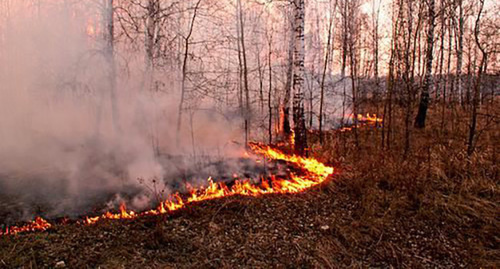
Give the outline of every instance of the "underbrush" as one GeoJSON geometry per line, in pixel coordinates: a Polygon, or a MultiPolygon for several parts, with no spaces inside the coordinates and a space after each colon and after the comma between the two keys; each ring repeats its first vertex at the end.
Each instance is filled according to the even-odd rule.
{"type": "Polygon", "coordinates": [[[463,115],[452,123],[447,122],[443,129],[442,120],[431,113],[426,130],[411,130],[411,148],[408,153],[404,153],[404,143],[403,122],[396,120],[391,145],[382,147],[380,128],[362,127],[359,131],[359,142],[357,147],[352,133],[334,133],[327,136],[325,146],[313,145],[317,150],[316,155],[328,163],[340,164],[340,178],[337,186],[339,190],[359,201],[359,220],[369,223],[370,229],[387,226],[408,233],[415,231],[421,232],[420,239],[440,238],[433,243],[435,251],[452,252],[448,256],[458,255],[458,259],[469,260],[464,266],[475,266],[496,267],[500,258],[498,247],[500,226],[498,214],[499,192],[498,185],[499,171],[497,155],[500,128],[484,120],[480,124],[481,133],[474,152],[471,156],[467,155],[468,122],[463,115]]]}

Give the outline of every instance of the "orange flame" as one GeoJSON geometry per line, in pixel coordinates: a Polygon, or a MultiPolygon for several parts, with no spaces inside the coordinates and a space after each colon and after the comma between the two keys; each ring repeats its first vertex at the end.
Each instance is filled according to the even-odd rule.
{"type": "Polygon", "coordinates": [[[373,114],[373,116],[370,116],[369,112],[368,114],[367,112],[366,116],[361,115],[363,114],[358,114],[357,119],[358,117],[358,121],[365,122],[369,122],[373,123],[382,122],[383,120],[382,118],[378,118],[376,114],[373,114]]]}
{"type": "Polygon", "coordinates": [[[41,217],[37,217],[36,219],[31,222],[23,226],[19,227],[16,226],[8,227],[5,232],[0,231],[0,236],[5,235],[14,235],[20,233],[29,232],[40,231],[44,231],[52,227],[52,225],[41,217]]]}
{"type": "MultiPolygon", "coordinates": [[[[382,122],[384,118],[377,117],[377,115],[375,114],[371,115],[367,113],[365,116],[359,113],[356,118],[352,115],[352,117],[357,119],[358,123],[358,127],[364,126],[367,125],[375,125],[382,122]]],[[[339,129],[338,130],[338,131],[343,132],[351,131],[356,127],[354,126],[346,126],[339,129]]],[[[351,117],[351,115],[348,116],[351,117]]]]}
{"type": "Polygon", "coordinates": [[[96,35],[96,28],[94,20],[91,18],[90,18],[87,20],[86,27],[85,31],[88,37],[95,37],[96,35]]]}
{"type": "MultiPolygon", "coordinates": [[[[179,192],[172,195],[155,209],[140,213],[132,211],[127,211],[124,203],[120,207],[120,213],[115,213],[107,212],[101,216],[91,217],[86,217],[81,223],[88,225],[94,224],[103,219],[134,219],[138,217],[144,216],[165,214],[171,212],[184,208],[187,204],[237,195],[256,197],[267,194],[271,194],[298,193],[322,183],[334,172],[333,168],[326,165],[313,158],[306,158],[299,156],[286,154],[280,151],[264,145],[253,143],[249,147],[257,154],[273,160],[282,160],[294,164],[302,169],[305,175],[299,176],[292,174],[288,180],[273,177],[269,180],[262,179],[260,184],[255,185],[249,180],[238,180],[230,187],[221,182],[214,182],[212,178],[208,178],[208,186],[196,189],[192,189],[188,197],[183,198],[179,192]]],[[[44,220],[37,218],[34,222],[22,227],[13,227],[0,235],[7,235],[30,231],[43,231],[48,229],[52,226],[44,220]]]]}

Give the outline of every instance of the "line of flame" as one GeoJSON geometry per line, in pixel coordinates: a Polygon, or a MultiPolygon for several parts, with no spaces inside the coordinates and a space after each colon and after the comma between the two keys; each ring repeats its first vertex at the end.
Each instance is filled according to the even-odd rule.
{"type": "Polygon", "coordinates": [[[376,116],[378,115],[374,114],[372,116],[368,113],[367,112],[366,116],[362,115],[363,114],[358,114],[357,119],[358,117],[358,121],[370,122],[375,123],[379,122],[379,123],[383,121],[383,119],[376,116]]]}
{"type": "MultiPolygon", "coordinates": [[[[223,183],[219,182],[215,182],[209,177],[207,187],[192,190],[190,194],[187,198],[183,198],[179,192],[172,195],[155,209],[139,213],[127,210],[123,203],[120,208],[120,213],[115,213],[107,212],[101,216],[87,217],[80,222],[87,225],[92,225],[103,219],[134,219],[143,216],[160,215],[175,211],[183,208],[187,205],[192,203],[236,195],[249,196],[258,196],[268,194],[298,193],[322,183],[334,172],[333,168],[326,165],[313,158],[306,158],[299,156],[286,154],[269,146],[256,143],[252,143],[249,147],[257,154],[273,160],[282,160],[294,164],[303,169],[304,175],[300,176],[293,174],[286,180],[273,177],[269,180],[262,179],[260,184],[254,185],[248,180],[238,180],[230,187],[223,183]]],[[[4,232],[0,232],[0,236],[5,235],[14,235],[19,233],[37,231],[44,231],[52,227],[50,223],[38,216],[33,222],[19,227],[14,226],[9,228],[4,232]]]]}
{"type": "MultiPolygon", "coordinates": [[[[383,122],[383,118],[377,117],[377,115],[375,114],[371,115],[367,113],[366,115],[358,114],[357,117],[356,117],[358,121],[358,127],[364,126],[367,125],[375,125],[379,123],[383,122]]],[[[351,125],[349,126],[345,126],[339,129],[337,129],[337,131],[342,132],[352,131],[355,127],[356,126],[351,125]]],[[[350,117],[355,118],[352,114],[347,117],[350,117]]]]}

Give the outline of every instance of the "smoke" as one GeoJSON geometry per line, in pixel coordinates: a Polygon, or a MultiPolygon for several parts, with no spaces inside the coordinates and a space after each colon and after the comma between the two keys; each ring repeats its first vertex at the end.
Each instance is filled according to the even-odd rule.
{"type": "Polygon", "coordinates": [[[19,1],[19,6],[14,5],[0,27],[0,209],[0,222],[31,218],[35,213],[50,216],[79,215],[126,200],[137,209],[148,207],[154,202],[155,194],[168,194],[178,183],[174,178],[194,169],[204,155],[224,157],[237,156],[242,149],[230,142],[241,137],[239,129],[230,129],[232,119],[213,111],[211,103],[201,99],[199,105],[211,108],[187,115],[179,139],[175,136],[179,86],[177,73],[162,75],[167,93],[144,90],[143,50],[133,52],[116,44],[116,91],[112,92],[112,68],[105,54],[95,13],[100,11],[86,5],[68,5],[54,1],[39,8],[23,6],[24,1],[19,1]],[[89,26],[89,18],[95,19],[89,26]]]}

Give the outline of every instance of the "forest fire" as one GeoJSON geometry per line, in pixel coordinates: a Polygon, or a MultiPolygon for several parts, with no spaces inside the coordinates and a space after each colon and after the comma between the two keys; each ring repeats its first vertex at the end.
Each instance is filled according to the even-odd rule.
{"type": "MultiPolygon", "coordinates": [[[[155,209],[139,213],[132,211],[127,211],[125,204],[120,205],[120,213],[115,213],[107,212],[101,216],[91,217],[87,217],[79,223],[87,225],[92,225],[103,219],[133,219],[143,216],[160,215],[175,211],[183,208],[187,205],[193,203],[237,195],[256,197],[267,194],[276,194],[297,193],[322,183],[334,172],[333,168],[326,165],[313,158],[307,158],[294,155],[289,155],[282,152],[269,146],[256,143],[251,143],[250,147],[255,154],[274,161],[284,161],[294,165],[301,170],[302,175],[300,176],[291,173],[288,179],[279,179],[272,175],[269,180],[262,178],[260,184],[253,184],[249,179],[241,180],[236,180],[231,187],[221,182],[214,182],[212,178],[208,178],[208,186],[190,190],[190,194],[185,197],[180,193],[176,193],[170,196],[170,198],[163,202],[155,209]]],[[[19,233],[35,231],[44,231],[52,227],[50,223],[41,218],[36,218],[34,221],[24,226],[16,227],[10,227],[5,231],[0,233],[0,235],[14,235],[19,233]]]]}
{"type": "MultiPolygon", "coordinates": [[[[160,203],[157,208],[142,212],[128,211],[125,204],[120,204],[119,213],[106,212],[100,216],[86,217],[78,223],[86,225],[92,225],[104,219],[112,220],[125,219],[133,219],[144,216],[151,216],[165,214],[184,208],[189,204],[209,200],[238,195],[255,197],[267,194],[276,194],[297,193],[305,190],[322,183],[334,172],[333,168],[326,165],[313,158],[307,158],[291,154],[286,154],[281,151],[270,146],[258,143],[250,143],[250,148],[255,154],[273,161],[284,161],[294,165],[299,168],[304,175],[300,176],[291,173],[288,179],[279,179],[273,175],[269,179],[261,178],[259,184],[252,183],[250,179],[237,180],[230,186],[222,182],[215,182],[210,176],[207,180],[208,184],[206,187],[192,188],[190,192],[187,196],[180,193],[171,194],[168,199],[160,203]]],[[[0,236],[5,235],[14,235],[20,233],[38,231],[44,231],[51,228],[52,224],[38,216],[35,220],[23,226],[12,226],[4,231],[0,231],[0,236]]],[[[374,125],[380,123],[383,119],[374,114],[372,115],[368,114],[365,115],[357,114],[358,126],[374,125]]],[[[355,126],[346,126],[338,130],[342,132],[354,130],[355,126]]],[[[293,131],[288,143],[293,147],[294,137],[293,131]]],[[[249,158],[248,152],[244,152],[244,157],[249,158]]],[[[256,162],[262,162],[257,159],[256,162]]]]}
{"type": "Polygon", "coordinates": [[[500,138],[500,49],[500,0],[320,0],[245,1],[241,0],[0,0],[0,268],[239,268],[345,268],[355,266],[368,268],[463,267],[500,268],[498,245],[498,142],[500,138]]]}
{"type": "MultiPolygon", "coordinates": [[[[358,127],[369,125],[375,125],[375,126],[383,122],[383,119],[379,117],[378,118],[376,114],[370,115],[368,112],[366,115],[358,114],[356,118],[358,122],[358,124],[357,122],[358,127]]],[[[340,132],[344,132],[351,131],[355,128],[354,124],[349,126],[345,126],[337,130],[340,132]]],[[[355,118],[353,115],[349,115],[348,117],[353,119],[355,118]]]]}

